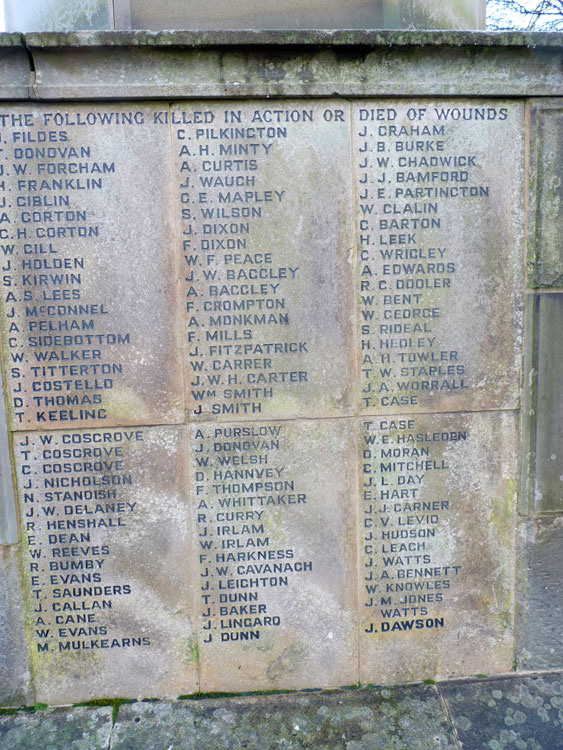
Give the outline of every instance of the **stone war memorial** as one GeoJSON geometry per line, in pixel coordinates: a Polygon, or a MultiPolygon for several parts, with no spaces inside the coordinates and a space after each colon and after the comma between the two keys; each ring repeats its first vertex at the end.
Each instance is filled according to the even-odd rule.
{"type": "MultiPolygon", "coordinates": [[[[0,546],[0,697],[3,705],[62,704],[110,698],[170,698],[194,694],[331,688],[563,669],[562,633],[563,487],[562,435],[563,269],[562,233],[563,53],[561,35],[409,30],[278,30],[139,31],[115,28],[104,30],[0,34],[0,320],[2,372],[0,546]]],[[[131,4],[129,20],[147,19],[149,4],[131,4]]]]}

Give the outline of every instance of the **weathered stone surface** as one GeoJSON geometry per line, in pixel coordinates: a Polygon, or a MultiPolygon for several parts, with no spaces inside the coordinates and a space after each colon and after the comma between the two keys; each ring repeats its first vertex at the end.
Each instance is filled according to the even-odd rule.
{"type": "Polygon", "coordinates": [[[12,0],[3,0],[7,29],[21,31],[38,31],[84,29],[109,29],[115,27],[119,29],[135,28],[140,29],[241,29],[256,28],[279,29],[342,28],[346,29],[381,28],[449,28],[476,29],[485,27],[484,0],[463,0],[455,4],[436,0],[432,3],[412,2],[408,0],[376,0],[368,4],[355,0],[349,0],[343,5],[331,0],[310,0],[298,6],[287,0],[275,6],[264,6],[249,0],[232,5],[221,0],[215,0],[206,7],[190,1],[182,3],[177,0],[164,0],[155,7],[144,0],[84,0],[79,3],[62,0],[29,0],[23,5],[12,0]]]}
{"type": "Polygon", "coordinates": [[[538,310],[539,304],[538,295],[534,293],[525,293],[524,298],[524,330],[522,391],[521,410],[521,445],[519,503],[520,514],[526,514],[532,511],[534,506],[535,484],[536,419],[537,407],[538,347],[538,310]]]}
{"type": "Polygon", "coordinates": [[[33,702],[30,681],[30,674],[23,618],[23,608],[18,555],[19,549],[15,546],[0,546],[0,704],[4,706],[16,706],[33,702]]]}
{"type": "Polygon", "coordinates": [[[563,517],[558,515],[551,517],[529,518],[521,522],[521,546],[520,561],[518,638],[516,659],[519,669],[563,669],[563,586],[560,573],[563,562],[563,517]]]}
{"type": "Polygon", "coordinates": [[[476,683],[441,684],[438,689],[445,700],[461,744],[465,750],[510,750],[514,749],[553,750],[561,746],[561,725],[563,721],[563,680],[561,675],[545,675],[527,678],[487,680],[476,683]]]}
{"type": "Polygon", "coordinates": [[[0,372],[0,409],[0,545],[7,544],[16,544],[19,540],[18,523],[16,511],[9,439],[7,430],[3,383],[3,376],[0,372]]]}
{"type": "MultiPolygon", "coordinates": [[[[507,670],[513,662],[514,483],[517,476],[519,377],[524,104],[486,95],[561,91],[562,49],[546,44],[536,51],[520,36],[493,45],[489,38],[452,36],[439,48],[432,37],[341,37],[331,49],[324,33],[284,38],[247,34],[247,48],[236,48],[230,35],[213,48],[213,34],[175,46],[176,35],[115,36],[105,48],[97,35],[29,39],[39,96],[195,96],[191,104],[17,105],[14,111],[34,114],[30,124],[3,119],[3,144],[12,159],[6,179],[25,198],[15,182],[39,179],[38,163],[65,168],[68,143],[98,150],[95,159],[118,164],[85,209],[106,233],[92,251],[107,256],[87,283],[56,290],[91,295],[52,300],[53,304],[116,305],[120,315],[104,333],[119,332],[124,315],[135,343],[113,348],[132,357],[123,364],[133,380],[115,402],[119,371],[98,391],[114,410],[85,432],[59,430],[89,424],[71,416],[63,380],[89,397],[84,375],[50,371],[36,350],[56,352],[59,344],[37,344],[61,315],[29,312],[49,285],[30,278],[50,268],[24,266],[32,240],[21,235],[15,260],[2,237],[3,271],[16,273],[14,299],[6,295],[4,341],[15,335],[30,344],[25,351],[10,343],[3,355],[16,431],[30,643],[48,647],[33,654],[40,699],[51,701],[115,695],[175,695],[196,690],[199,656],[206,690],[332,685],[357,681],[356,477],[366,463],[376,491],[417,489],[416,476],[423,495],[364,496],[359,517],[369,516],[380,539],[362,538],[362,575],[372,567],[392,571],[394,582],[449,583],[446,587],[374,590],[377,582],[360,580],[362,619],[361,632],[364,682],[507,670]],[[374,201],[377,235],[388,231],[390,248],[440,249],[445,235],[462,280],[449,297],[385,303],[386,287],[375,290],[384,307],[358,311],[349,292],[355,273],[349,239],[365,230],[349,225],[353,198],[351,158],[386,158],[390,146],[395,180],[374,201]],[[363,419],[378,428],[371,434],[355,417],[361,404],[350,333],[362,312],[376,312],[375,325],[411,325],[403,311],[435,309],[439,340],[414,352],[441,356],[399,378],[461,380],[470,370],[475,397],[435,398],[427,387],[420,401],[390,406],[407,426],[384,428],[378,404],[363,419]],[[401,170],[426,173],[443,154],[457,164],[439,163],[436,183],[446,187],[467,168],[470,184],[486,186],[497,202],[450,199],[433,236],[390,240],[404,228],[383,229],[401,170]],[[199,305],[237,295],[209,292],[216,282],[272,284],[272,299],[292,307],[279,339],[253,325],[225,322],[191,326],[199,305]],[[448,152],[433,153],[442,133],[379,134],[379,126],[424,124],[429,106],[457,107],[451,96],[472,93],[482,98],[462,102],[482,119],[444,121],[448,152]],[[122,424],[185,422],[180,347],[187,341],[195,346],[185,358],[193,416],[189,444],[184,427],[132,427],[149,435],[140,447],[112,454],[122,424]],[[91,620],[59,620],[59,603],[86,603],[85,586],[114,602],[91,620]],[[117,487],[118,496],[79,497],[86,485],[65,486],[58,479],[107,478],[134,473],[134,484],[117,487]],[[143,114],[145,123],[80,125],[42,117],[52,113],[143,114]],[[406,452],[398,434],[440,434],[468,430],[468,440],[431,439],[428,454],[406,452]],[[218,197],[237,188],[251,191],[240,205],[261,209],[256,195],[284,195],[253,216],[218,213],[240,201],[218,197]],[[255,430],[280,424],[286,445],[277,453],[254,446],[255,430]],[[228,261],[225,247],[197,244],[224,236],[253,240],[253,247],[227,248],[251,258],[228,261]],[[372,132],[360,145],[360,110],[397,111],[395,119],[369,121],[372,132]],[[272,493],[306,495],[307,503],[281,501],[264,510],[247,499],[272,493]],[[289,119],[284,137],[255,136],[257,128],[286,128],[276,117],[312,110],[312,121],[289,119]],[[102,422],[107,453],[84,453],[98,444],[64,443],[63,436],[99,435],[102,422]],[[184,160],[193,164],[188,202],[172,186],[184,160]],[[258,179],[245,185],[208,186],[201,177],[228,174],[258,179]],[[235,389],[261,388],[265,409],[242,408],[249,394],[225,395],[235,389]],[[242,581],[287,574],[287,585],[237,587],[242,581]],[[259,222],[243,233],[205,227],[253,219],[259,222]],[[223,128],[247,128],[246,137],[215,139],[219,119],[223,128]],[[439,530],[435,537],[382,537],[404,530],[439,530]],[[256,374],[290,375],[287,382],[250,380],[256,374]],[[221,594],[248,592],[257,598],[221,601],[221,594]],[[254,102],[215,101],[216,96],[250,96],[254,102]],[[121,509],[89,512],[95,504],[116,502],[121,509]],[[408,105],[384,97],[417,92],[408,105]],[[398,165],[399,144],[415,165],[398,165]],[[123,528],[97,523],[107,517],[126,521],[123,528]],[[391,443],[365,442],[367,436],[391,435],[391,443]],[[193,305],[189,283],[202,269],[193,305]],[[358,112],[350,149],[350,108],[358,112]],[[134,180],[147,188],[121,196],[134,180]],[[15,154],[18,148],[32,150],[27,164],[15,154]],[[91,567],[59,567],[66,562],[91,562],[91,567]],[[179,327],[174,308],[183,307],[184,325],[179,327]],[[229,150],[231,142],[259,152],[229,150]],[[242,445],[230,450],[215,447],[231,441],[242,445]],[[100,461],[100,468],[84,469],[85,461],[100,461]],[[425,415],[404,416],[406,405],[425,415]],[[327,103],[318,93],[341,95],[327,103]]],[[[523,569],[531,568],[520,595],[522,622],[520,662],[558,665],[559,586],[551,572],[559,561],[559,515],[535,522],[523,569]],[[527,618],[527,597],[538,605],[532,619],[527,618]]],[[[543,291],[536,321],[540,356],[526,371],[527,385],[539,374],[538,435],[532,446],[540,484],[535,511],[555,515],[562,511],[558,459],[560,409],[556,378],[560,313],[557,293],[543,291]]],[[[543,218],[557,223],[557,170],[547,176],[543,218]]],[[[22,231],[37,231],[22,212],[58,210],[57,206],[11,204],[22,231]]],[[[81,240],[62,239],[66,259],[80,258],[81,240]]],[[[547,160],[559,143],[550,125],[542,142],[547,160]]],[[[370,188],[389,170],[382,163],[372,170],[370,188]]],[[[379,281],[402,276],[379,265],[379,281]]],[[[383,332],[379,329],[371,341],[379,349],[383,332]]],[[[386,376],[380,374],[368,384],[375,389],[386,376]]]]}
{"type": "Polygon", "coordinates": [[[353,336],[350,313],[353,309],[352,240],[352,189],[350,177],[350,124],[348,104],[295,101],[272,105],[268,102],[200,104],[171,109],[174,164],[177,181],[176,208],[182,240],[183,296],[185,300],[186,396],[190,418],[210,420],[350,415],[354,401],[353,336]]]}
{"type": "MultiPolygon", "coordinates": [[[[33,32],[26,34],[24,40],[30,49],[38,47],[64,47],[68,46],[101,47],[129,46],[186,47],[269,45],[291,46],[298,45],[312,45],[325,47],[356,46],[416,47],[435,46],[511,48],[536,48],[541,50],[560,47],[563,34],[555,32],[532,32],[525,30],[513,30],[508,32],[440,31],[386,30],[368,29],[346,30],[316,28],[318,29],[296,30],[168,30],[153,32],[145,30],[60,32],[33,32]]],[[[8,38],[22,39],[18,34],[0,35],[0,40],[8,38]]]]}
{"type": "Polygon", "coordinates": [[[353,428],[348,420],[314,420],[297,422],[200,425],[191,427],[191,482],[199,573],[198,580],[201,687],[202,692],[338,686],[357,682],[356,586],[353,428]]]}
{"type": "Polygon", "coordinates": [[[398,28],[420,29],[439,28],[484,29],[486,24],[485,12],[486,8],[485,0],[463,0],[463,2],[452,2],[448,0],[433,0],[429,2],[421,0],[387,0],[384,4],[384,14],[385,28],[393,29],[398,28]]]}
{"type": "Polygon", "coordinates": [[[427,686],[398,687],[310,694],[212,699],[171,703],[147,702],[122,705],[110,738],[110,708],[77,708],[61,711],[22,712],[0,718],[0,746],[8,750],[33,747],[131,750],[135,748],[178,750],[240,750],[251,748],[275,750],[281,746],[294,750],[372,750],[376,748],[383,750],[458,750],[462,745],[469,750],[553,750],[559,747],[563,687],[560,674],[545,674],[532,677],[470,680],[427,686]]]}
{"type": "Polygon", "coordinates": [[[547,294],[536,294],[533,304],[536,320],[534,324],[537,331],[535,336],[531,333],[536,342],[536,356],[535,365],[528,375],[532,375],[535,391],[532,406],[536,418],[527,428],[533,431],[534,445],[530,447],[530,461],[533,475],[530,489],[529,508],[539,513],[563,511],[563,389],[560,372],[560,367],[563,356],[563,293],[547,294]]]}
{"type": "Polygon", "coordinates": [[[33,0],[23,3],[16,0],[3,0],[6,30],[11,31],[25,32],[32,31],[59,31],[81,29],[112,29],[112,12],[113,0],[46,0],[33,0]]]}
{"type": "Polygon", "coordinates": [[[265,5],[253,0],[244,0],[234,5],[226,0],[214,0],[206,6],[192,0],[162,0],[157,6],[146,0],[115,0],[116,5],[130,5],[131,24],[133,28],[154,30],[175,28],[208,29],[246,29],[251,28],[284,29],[337,28],[351,29],[402,28],[485,28],[484,0],[463,0],[454,4],[450,2],[413,2],[409,0],[375,0],[368,4],[360,0],[348,0],[344,3],[333,0],[310,0],[297,4],[291,0],[282,0],[276,4],[265,5]]]}
{"type": "Polygon", "coordinates": [[[371,683],[509,671],[513,661],[514,575],[514,547],[517,465],[514,449],[518,432],[514,413],[480,414],[420,415],[408,418],[364,420],[361,438],[360,579],[360,681],[371,683]]]}
{"type": "Polygon", "coordinates": [[[563,193],[561,182],[563,135],[563,106],[560,100],[533,101],[531,109],[531,161],[529,227],[528,238],[529,251],[528,258],[529,280],[532,286],[547,288],[563,288],[563,245],[561,239],[563,227],[563,209],[561,204],[563,193]]]}
{"type": "Polygon", "coordinates": [[[0,717],[0,747],[12,750],[25,750],[42,747],[52,750],[108,750],[112,724],[112,707],[94,709],[84,708],[76,708],[65,710],[46,710],[33,713],[21,713],[0,717]]]}
{"type": "Polygon", "coordinates": [[[145,32],[50,34],[26,35],[26,44],[34,61],[35,73],[33,95],[39,99],[178,97],[343,96],[396,96],[398,92],[406,96],[555,96],[563,94],[561,37],[556,34],[504,34],[413,32],[340,32],[336,31],[242,32],[145,32]]]}
{"type": "Polygon", "coordinates": [[[173,253],[170,154],[167,128],[153,122],[154,107],[119,105],[108,107],[96,105],[3,107],[5,138],[9,145],[3,151],[3,164],[10,168],[4,182],[6,194],[14,196],[6,211],[14,245],[7,246],[1,323],[9,421],[14,429],[53,428],[104,425],[182,422],[183,416],[182,372],[178,338],[175,257],[173,253]]]}
{"type": "Polygon", "coordinates": [[[517,408],[519,401],[521,347],[521,271],[523,167],[523,107],[512,102],[438,101],[392,101],[354,103],[354,155],[357,197],[359,317],[360,348],[358,365],[362,376],[361,403],[364,413],[375,414],[517,408]],[[504,169],[503,143],[510,142],[513,159],[511,170],[504,169]]]}
{"type": "Polygon", "coordinates": [[[15,99],[24,99],[30,96],[32,88],[32,78],[30,64],[28,55],[22,44],[21,35],[13,34],[0,34],[0,97],[15,99]]]}
{"type": "Polygon", "coordinates": [[[122,706],[112,736],[112,750],[124,750],[135,747],[175,750],[198,750],[203,747],[213,750],[242,750],[246,748],[302,750],[313,748],[317,750],[366,750],[374,748],[392,748],[396,750],[455,750],[456,744],[434,688],[418,686],[342,693],[199,701],[195,702],[136,704],[122,706]]]}
{"type": "Polygon", "coordinates": [[[194,597],[190,581],[191,548],[187,488],[184,465],[187,448],[183,427],[139,427],[97,431],[35,432],[18,434],[15,443],[23,537],[23,557],[28,633],[38,700],[47,703],[75,702],[100,697],[174,696],[197,690],[197,650],[193,627],[194,597]]]}

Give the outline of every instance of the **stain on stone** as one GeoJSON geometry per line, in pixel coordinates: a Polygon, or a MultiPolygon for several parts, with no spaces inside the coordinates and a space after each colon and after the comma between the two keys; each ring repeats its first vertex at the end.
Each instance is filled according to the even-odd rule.
{"type": "Polygon", "coordinates": [[[561,726],[563,719],[563,675],[547,675],[542,677],[488,680],[478,683],[453,683],[439,685],[439,691],[445,699],[452,717],[463,750],[555,750],[562,747],[561,726]]]}
{"type": "Polygon", "coordinates": [[[280,696],[187,702],[179,704],[161,703],[136,703],[122,708],[112,736],[112,750],[124,750],[135,747],[174,750],[198,750],[204,746],[207,750],[303,750],[307,749],[325,750],[456,750],[454,739],[434,688],[425,686],[412,686],[379,690],[326,693],[311,695],[280,696]]]}
{"type": "Polygon", "coordinates": [[[30,748],[45,748],[49,750],[104,750],[108,747],[112,725],[112,707],[95,709],[75,708],[68,710],[57,710],[37,711],[33,713],[19,713],[9,716],[0,717],[0,747],[12,750],[30,750],[30,748]]]}

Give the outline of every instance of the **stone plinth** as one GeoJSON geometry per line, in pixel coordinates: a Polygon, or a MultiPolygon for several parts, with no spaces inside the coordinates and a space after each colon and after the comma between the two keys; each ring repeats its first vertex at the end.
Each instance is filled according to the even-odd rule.
{"type": "Polygon", "coordinates": [[[0,340],[6,416],[0,442],[3,605],[1,661],[10,677],[0,685],[4,702],[70,703],[100,698],[175,697],[206,692],[278,691],[504,674],[515,668],[561,668],[561,587],[557,574],[562,521],[561,404],[561,282],[559,146],[563,59],[560,37],[298,30],[294,32],[109,32],[0,37],[0,70],[6,98],[0,106],[0,340]]]}

